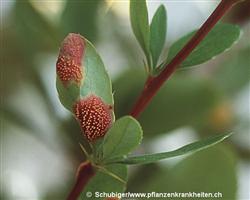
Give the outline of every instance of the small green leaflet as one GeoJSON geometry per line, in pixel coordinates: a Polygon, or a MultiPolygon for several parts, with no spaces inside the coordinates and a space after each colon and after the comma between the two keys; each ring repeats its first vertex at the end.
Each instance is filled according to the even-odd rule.
{"type": "Polygon", "coordinates": [[[173,151],[160,153],[144,155],[140,156],[133,156],[125,158],[120,159],[122,158],[113,159],[110,163],[132,164],[144,164],[153,163],[157,161],[165,159],[183,155],[196,152],[209,147],[218,143],[229,137],[232,133],[228,133],[230,134],[223,134],[210,137],[206,139],[189,144],[182,147],[178,149],[173,151]]]}
{"type": "Polygon", "coordinates": [[[103,158],[104,162],[105,162],[115,157],[118,157],[126,155],[136,148],[141,142],[142,138],[142,129],[139,123],[133,117],[129,116],[124,116],[116,121],[106,134],[104,138],[102,147],[103,151],[103,158]]]}
{"type": "MultiPolygon", "coordinates": [[[[239,39],[241,31],[239,27],[236,25],[229,24],[223,23],[218,23],[202,41],[192,52],[183,62],[180,66],[181,67],[188,67],[200,64],[209,60],[228,49],[239,39]]],[[[184,46],[192,37],[196,32],[197,31],[192,31],[186,35],[175,42],[170,48],[167,60],[167,65],[175,56],[184,46]]]]}
{"type": "Polygon", "coordinates": [[[150,31],[148,19],[148,15],[146,1],[144,0],[130,0],[130,19],[132,28],[136,38],[137,38],[138,41],[146,56],[148,64],[150,65],[151,60],[150,49],[150,31]]]}
{"type": "Polygon", "coordinates": [[[167,21],[166,9],[165,8],[162,4],[157,10],[154,15],[150,26],[150,49],[152,56],[153,67],[156,67],[157,65],[158,60],[162,51],[165,41],[166,37],[167,21]]]}

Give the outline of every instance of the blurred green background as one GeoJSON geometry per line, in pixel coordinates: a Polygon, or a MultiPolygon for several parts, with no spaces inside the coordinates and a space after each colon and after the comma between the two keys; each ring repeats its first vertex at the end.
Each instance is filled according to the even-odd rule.
{"type": "MultiPolygon", "coordinates": [[[[128,10],[129,1],[102,1],[97,0],[71,1],[42,1],[32,0],[8,1],[2,0],[1,5],[1,77],[0,81],[1,97],[1,199],[64,200],[74,182],[76,168],[84,159],[78,143],[83,141],[78,124],[59,102],[55,86],[55,65],[61,40],[70,32],[81,33],[95,45],[101,56],[113,81],[113,86],[115,101],[115,110],[117,118],[128,113],[143,86],[146,74],[143,70],[142,53],[130,29],[128,10]]],[[[168,192],[222,192],[225,200],[245,200],[250,199],[249,191],[250,185],[250,75],[250,2],[246,1],[236,7],[222,20],[240,25],[244,33],[238,43],[230,50],[201,66],[185,70],[178,70],[163,87],[139,119],[144,130],[144,141],[136,153],[145,153],[171,150],[200,138],[219,133],[234,132],[233,136],[221,144],[190,156],[172,159],[151,165],[130,167],[128,191],[139,192],[149,191],[168,192]]],[[[166,6],[168,13],[168,26],[166,48],[166,54],[171,43],[179,37],[200,26],[216,6],[216,1],[150,1],[148,5],[150,18],[161,2],[166,6]]]]}

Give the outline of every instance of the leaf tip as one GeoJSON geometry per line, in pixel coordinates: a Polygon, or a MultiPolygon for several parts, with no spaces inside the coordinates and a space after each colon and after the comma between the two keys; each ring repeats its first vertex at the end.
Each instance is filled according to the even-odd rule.
{"type": "Polygon", "coordinates": [[[164,5],[162,4],[161,3],[157,10],[161,10],[161,12],[165,12],[166,14],[166,9],[164,5]]]}
{"type": "Polygon", "coordinates": [[[230,137],[234,134],[236,133],[232,132],[229,132],[231,133],[224,134],[223,140],[230,137]]]}
{"type": "Polygon", "coordinates": [[[83,78],[82,59],[84,52],[85,46],[85,42],[83,38],[80,34],[70,33],[62,42],[58,58],[56,65],[56,71],[59,78],[65,86],[66,85],[72,81],[77,82],[75,83],[80,84],[83,78]]]}

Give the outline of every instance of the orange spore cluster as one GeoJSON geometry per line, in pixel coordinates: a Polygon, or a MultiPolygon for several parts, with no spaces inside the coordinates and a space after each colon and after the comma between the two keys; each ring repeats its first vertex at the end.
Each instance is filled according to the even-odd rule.
{"type": "Polygon", "coordinates": [[[95,140],[100,137],[103,137],[112,124],[112,116],[110,111],[109,106],[104,103],[101,98],[92,95],[88,97],[77,102],[73,108],[74,113],[76,118],[80,124],[82,130],[85,135],[89,141],[91,141],[95,140]]]}
{"type": "Polygon", "coordinates": [[[78,34],[71,33],[66,37],[62,43],[59,55],[56,66],[57,75],[64,85],[67,85],[70,81],[74,81],[79,84],[80,84],[83,78],[82,58],[84,53],[85,43],[84,44],[84,39],[78,34]]]}
{"type": "Polygon", "coordinates": [[[79,84],[83,78],[82,71],[81,67],[74,62],[74,60],[73,60],[68,57],[63,56],[59,56],[58,60],[57,61],[56,67],[57,71],[57,74],[61,81],[65,84],[66,84],[71,81],[74,81],[79,84]]]}

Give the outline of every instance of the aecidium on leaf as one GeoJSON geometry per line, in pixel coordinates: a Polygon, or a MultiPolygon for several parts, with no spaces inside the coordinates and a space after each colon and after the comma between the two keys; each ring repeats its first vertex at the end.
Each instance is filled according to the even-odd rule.
{"type": "Polygon", "coordinates": [[[78,34],[70,33],[62,42],[56,66],[57,78],[57,88],[60,100],[63,105],[67,109],[73,114],[79,123],[86,138],[90,141],[96,140],[98,138],[104,136],[107,131],[111,126],[114,120],[113,103],[113,98],[111,84],[109,77],[100,58],[92,44],[82,36],[78,34]]]}

